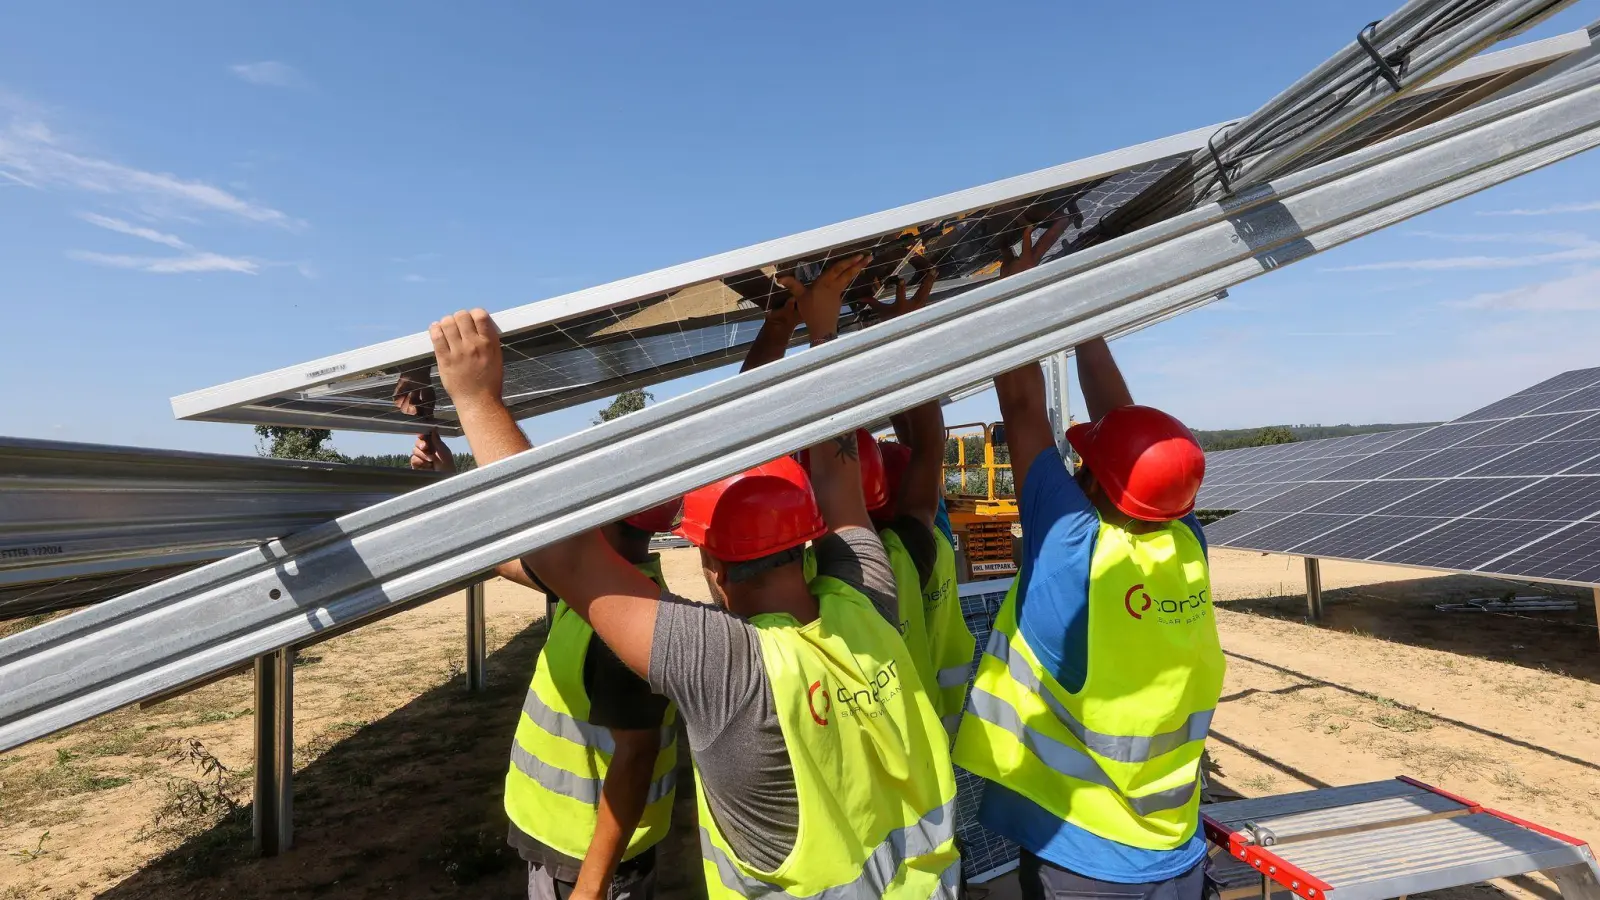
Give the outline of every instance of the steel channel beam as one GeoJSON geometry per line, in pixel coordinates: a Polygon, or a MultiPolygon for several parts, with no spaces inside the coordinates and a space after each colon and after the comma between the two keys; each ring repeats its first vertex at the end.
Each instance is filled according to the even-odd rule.
{"type": "Polygon", "coordinates": [[[662,502],[670,497],[1158,314],[1600,144],[1600,71],[1583,70],[1530,91],[1079,253],[518,455],[0,641],[0,749],[11,747],[227,666],[486,572],[501,561],[662,502]]]}

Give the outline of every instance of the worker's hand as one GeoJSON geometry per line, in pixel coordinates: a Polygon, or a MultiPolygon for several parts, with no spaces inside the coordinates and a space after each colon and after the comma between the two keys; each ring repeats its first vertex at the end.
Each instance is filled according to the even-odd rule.
{"type": "Polygon", "coordinates": [[[803,322],[797,299],[791,288],[790,295],[779,305],[768,309],[765,316],[766,320],[790,335],[803,322]]]}
{"type": "Polygon", "coordinates": [[[395,405],[399,411],[408,416],[430,418],[433,414],[436,398],[436,394],[429,376],[429,366],[424,365],[403,371],[398,378],[392,395],[395,405]]]}
{"type": "Polygon", "coordinates": [[[814,346],[836,337],[843,293],[866,266],[870,258],[864,254],[857,254],[831,262],[821,275],[809,285],[803,285],[794,276],[782,276],[777,280],[794,298],[802,319],[806,325],[810,342],[814,346]]]}
{"type": "Polygon", "coordinates": [[[453,453],[435,429],[417,437],[410,460],[410,469],[422,470],[453,474],[456,470],[453,453]]]}
{"type": "Polygon", "coordinates": [[[1066,218],[1057,220],[1035,243],[1032,238],[1034,227],[1030,225],[1024,229],[1019,252],[1013,253],[1009,246],[1002,247],[1002,255],[1001,278],[1035,268],[1041,257],[1058,239],[1068,223],[1066,218]]]}
{"type": "Polygon", "coordinates": [[[491,404],[502,405],[504,373],[499,331],[485,309],[459,311],[432,324],[429,330],[437,361],[440,380],[456,407],[491,404]]]}

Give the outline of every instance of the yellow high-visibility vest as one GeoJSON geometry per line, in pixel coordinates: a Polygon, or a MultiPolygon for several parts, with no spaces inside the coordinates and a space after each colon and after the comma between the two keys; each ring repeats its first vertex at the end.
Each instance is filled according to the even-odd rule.
{"type": "Polygon", "coordinates": [[[921,689],[927,693],[936,713],[942,718],[945,713],[937,687],[937,671],[930,651],[928,629],[925,621],[921,578],[913,558],[897,531],[891,525],[878,529],[895,579],[899,617],[898,629],[911,655],[921,689]]]}
{"type": "Polygon", "coordinates": [[[961,610],[953,546],[940,529],[933,528],[937,556],[929,578],[922,586],[921,597],[929,653],[935,673],[935,684],[929,690],[937,697],[935,706],[953,741],[956,734],[965,701],[968,678],[975,648],[975,639],[967,626],[961,610]]]}
{"type": "Polygon", "coordinates": [[[1064,821],[1111,840],[1143,849],[1170,850],[1185,844],[1198,827],[1200,757],[1221,690],[1225,666],[1211,604],[1209,574],[1204,551],[1189,525],[1178,520],[1146,533],[1134,533],[1102,521],[1090,567],[1087,676],[1079,692],[1067,692],[1043,666],[1019,629],[1015,580],[998,614],[960,728],[954,754],[956,764],[1023,795],[1064,821]]]}
{"type": "MultiPolygon", "coordinates": [[[[582,861],[594,836],[602,787],[614,749],[610,729],[589,723],[590,701],[584,687],[584,663],[594,629],[562,601],[556,607],[515,734],[504,792],[504,808],[510,820],[523,832],[560,853],[582,861]]],[[[660,746],[644,811],[622,858],[630,859],[662,840],[668,832],[675,793],[677,754],[674,706],[669,705],[660,732],[660,746]]],[[[636,567],[665,590],[658,554],[636,567]]]]}
{"type": "Polygon", "coordinates": [[[943,730],[924,691],[909,689],[911,662],[903,641],[861,593],[825,575],[810,582],[819,604],[819,618],[803,626],[787,613],[753,617],[794,776],[799,808],[797,840],[788,857],[773,871],[762,871],[739,859],[723,836],[700,789],[699,813],[704,870],[711,899],[830,897],[955,900],[960,864],[954,844],[955,785],[943,730]]]}

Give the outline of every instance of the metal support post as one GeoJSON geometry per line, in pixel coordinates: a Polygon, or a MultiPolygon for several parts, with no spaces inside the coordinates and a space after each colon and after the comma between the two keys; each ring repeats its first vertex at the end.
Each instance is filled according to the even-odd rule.
{"type": "Polygon", "coordinates": [[[1321,622],[1323,614],[1322,589],[1320,574],[1319,559],[1315,557],[1305,557],[1305,566],[1306,588],[1308,619],[1313,622],[1321,622]]]}
{"type": "MultiPolygon", "coordinates": [[[[1600,626],[1600,587],[1596,587],[1594,590],[1594,595],[1597,626],[1600,626]]],[[[1597,635],[1600,635],[1600,631],[1597,631],[1597,635]]]]}
{"type": "Polygon", "coordinates": [[[275,856],[293,846],[292,802],[293,758],[293,679],[294,649],[285,648],[256,657],[255,664],[255,769],[253,815],[253,841],[257,854],[264,857],[275,856]]]}
{"type": "Polygon", "coordinates": [[[485,689],[486,637],[486,587],[483,581],[468,586],[466,593],[466,683],[468,692],[481,692],[485,689]]]}

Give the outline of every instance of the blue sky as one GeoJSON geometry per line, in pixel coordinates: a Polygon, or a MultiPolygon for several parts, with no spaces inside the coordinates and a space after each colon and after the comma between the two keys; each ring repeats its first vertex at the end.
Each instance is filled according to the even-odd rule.
{"type": "MultiPolygon", "coordinates": [[[[1005,3],[1003,15],[967,3],[879,4],[240,4],[36,4],[10,13],[0,36],[0,376],[10,388],[5,432],[21,436],[249,453],[255,440],[246,426],[174,422],[169,396],[419,330],[440,314],[465,305],[500,309],[1248,113],[1395,5],[1395,0],[1284,4],[1281,0],[1154,1],[1141,4],[1005,3]]],[[[1552,374],[1600,360],[1600,157],[1590,153],[1235,289],[1230,300],[1117,343],[1135,395],[1203,427],[1447,419],[1552,374]]],[[[589,406],[528,422],[536,442],[581,427],[594,412],[589,406]]],[[[405,438],[337,433],[344,452],[403,452],[405,438]]],[[[1589,0],[1524,39],[1580,27],[1598,14],[1589,0]]],[[[993,417],[992,399],[972,399],[950,413],[951,420],[993,417]]]]}

